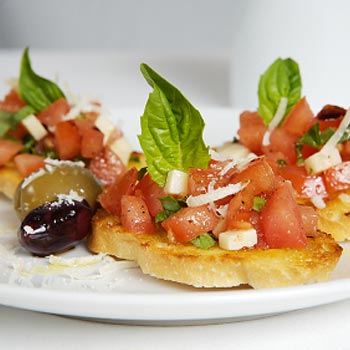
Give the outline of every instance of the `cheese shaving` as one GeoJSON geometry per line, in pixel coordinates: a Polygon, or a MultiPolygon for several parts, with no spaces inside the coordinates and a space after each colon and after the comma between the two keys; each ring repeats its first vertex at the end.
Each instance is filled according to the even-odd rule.
{"type": "Polygon", "coordinates": [[[279,104],[275,114],[273,118],[270,122],[268,126],[268,130],[265,133],[263,137],[262,145],[267,147],[270,143],[270,136],[273,130],[274,129],[279,125],[283,118],[286,112],[288,104],[288,98],[284,97],[282,97],[279,104]]]}

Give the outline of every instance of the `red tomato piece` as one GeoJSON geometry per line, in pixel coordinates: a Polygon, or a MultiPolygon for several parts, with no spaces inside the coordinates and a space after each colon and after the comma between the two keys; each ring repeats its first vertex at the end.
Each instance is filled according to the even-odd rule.
{"type": "Polygon", "coordinates": [[[126,166],[124,164],[120,159],[110,148],[106,147],[99,155],[92,158],[90,163],[89,168],[95,176],[99,178],[106,186],[110,186],[119,180],[126,170],[126,166]]]}
{"type": "Polygon", "coordinates": [[[12,113],[16,112],[26,105],[26,104],[20,97],[17,91],[18,90],[13,89],[5,96],[4,101],[0,102],[0,109],[8,112],[12,113]]]}
{"type": "Polygon", "coordinates": [[[314,207],[302,205],[299,205],[299,211],[301,215],[304,229],[306,235],[309,236],[315,236],[317,229],[318,215],[314,207]]]}
{"type": "Polygon", "coordinates": [[[44,159],[46,159],[42,156],[37,155],[33,154],[23,153],[24,154],[19,154],[15,156],[14,161],[17,168],[23,177],[26,177],[32,173],[44,167],[45,166],[44,159]]]}
{"type": "Polygon", "coordinates": [[[131,232],[139,234],[148,233],[154,233],[156,230],[146,204],[142,198],[130,195],[123,195],[121,198],[121,223],[125,228],[131,232]]]}
{"type": "Polygon", "coordinates": [[[253,152],[259,155],[262,153],[261,150],[263,137],[267,129],[267,128],[262,119],[260,115],[256,112],[244,111],[240,116],[240,127],[238,131],[238,135],[240,140],[240,143],[244,145],[248,148],[253,152]]]}
{"type": "Polygon", "coordinates": [[[139,182],[136,187],[136,193],[139,193],[142,198],[145,202],[152,217],[154,217],[160,212],[164,210],[159,198],[165,196],[165,190],[156,183],[152,179],[148,172],[139,182]]]}
{"type": "Polygon", "coordinates": [[[307,173],[306,169],[302,166],[290,165],[286,165],[288,166],[283,166],[278,169],[278,174],[284,178],[292,182],[293,188],[298,192],[298,197],[303,198],[311,198],[314,196],[320,196],[324,197],[328,195],[323,176],[321,175],[311,175],[307,173]]]}
{"type": "Polygon", "coordinates": [[[342,159],[345,163],[345,161],[350,161],[350,139],[342,144],[341,151],[340,151],[342,159]]]}
{"type": "Polygon", "coordinates": [[[330,192],[341,191],[341,190],[350,189],[350,161],[346,161],[332,167],[324,171],[324,178],[327,190],[330,192]]]}
{"type": "Polygon", "coordinates": [[[163,227],[168,233],[170,239],[176,242],[180,242],[184,243],[189,241],[204,233],[211,231],[215,228],[219,220],[212,210],[210,210],[207,206],[203,205],[198,207],[190,207],[182,208],[161,223],[163,227]]]}
{"type": "Polygon", "coordinates": [[[120,216],[121,212],[121,199],[123,195],[133,195],[135,192],[136,184],[138,177],[138,172],[136,168],[131,168],[121,176],[119,180],[117,181],[111,186],[105,189],[103,193],[99,195],[99,200],[103,208],[110,213],[115,215],[120,216]]]}
{"type": "Polygon", "coordinates": [[[70,108],[70,107],[66,99],[62,97],[54,102],[50,105],[44,110],[38,114],[37,118],[44,124],[48,126],[54,126],[58,123],[63,121],[62,120],[63,116],[69,112],[70,108]]]}
{"type": "Polygon", "coordinates": [[[11,160],[24,146],[21,143],[9,140],[2,138],[0,138],[0,166],[5,164],[11,160]]]}
{"type": "Polygon", "coordinates": [[[58,154],[60,159],[65,160],[70,160],[80,155],[81,151],[81,138],[78,129],[73,121],[69,120],[69,121],[60,122],[56,125],[54,134],[55,136],[55,141],[58,154]]]}
{"type": "Polygon", "coordinates": [[[302,217],[297,204],[293,196],[289,183],[284,183],[276,189],[266,203],[261,212],[260,218],[266,242],[270,248],[303,248],[307,246],[307,241],[303,225],[302,217]]]}
{"type": "Polygon", "coordinates": [[[281,127],[294,135],[301,136],[308,130],[312,127],[315,122],[315,118],[305,97],[300,99],[296,105],[292,109],[286,117],[282,123],[281,127]]]}
{"type": "Polygon", "coordinates": [[[87,120],[75,120],[75,124],[78,128],[81,139],[81,155],[86,158],[92,158],[98,156],[102,152],[103,148],[103,137],[104,139],[103,133],[94,127],[94,122],[87,120]]]}

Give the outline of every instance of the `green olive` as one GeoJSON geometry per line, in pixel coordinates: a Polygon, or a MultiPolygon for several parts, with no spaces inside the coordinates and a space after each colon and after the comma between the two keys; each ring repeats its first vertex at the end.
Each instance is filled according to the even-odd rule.
{"type": "Polygon", "coordinates": [[[73,191],[80,197],[85,198],[93,210],[96,204],[97,195],[102,192],[102,188],[98,181],[88,169],[72,162],[57,162],[57,163],[47,165],[46,167],[31,175],[22,181],[17,188],[14,201],[14,208],[19,218],[23,220],[30,211],[47,202],[57,200],[57,196],[61,194],[66,195],[70,195],[73,191]]]}

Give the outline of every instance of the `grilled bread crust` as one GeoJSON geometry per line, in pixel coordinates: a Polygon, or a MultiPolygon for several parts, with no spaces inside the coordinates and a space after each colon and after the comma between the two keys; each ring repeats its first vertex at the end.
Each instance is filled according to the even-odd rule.
{"type": "Polygon", "coordinates": [[[169,243],[165,231],[155,234],[136,234],[125,231],[118,218],[109,214],[103,210],[99,210],[93,218],[92,232],[88,239],[88,247],[92,252],[109,254],[118,258],[136,261],[144,273],[161,279],[173,281],[197,287],[232,287],[240,285],[249,285],[254,288],[264,288],[288,286],[323,281],[327,279],[330,273],[335,267],[342,253],[342,249],[329,234],[318,232],[316,236],[308,238],[308,246],[304,249],[244,249],[237,251],[227,251],[215,246],[206,250],[195,247],[191,244],[177,244],[169,243]]]}
{"type": "Polygon", "coordinates": [[[18,171],[13,163],[8,163],[7,165],[0,167],[0,193],[2,193],[7,197],[11,199],[13,199],[14,198],[17,187],[19,184],[23,179],[21,175],[18,171]]]}

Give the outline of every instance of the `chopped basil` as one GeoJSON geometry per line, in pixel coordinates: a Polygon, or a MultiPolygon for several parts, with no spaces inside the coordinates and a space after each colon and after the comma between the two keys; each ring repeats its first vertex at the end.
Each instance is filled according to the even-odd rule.
{"type": "Polygon", "coordinates": [[[21,108],[21,109],[14,113],[11,113],[6,111],[0,110],[0,137],[4,137],[10,129],[11,130],[16,130],[20,122],[29,115],[34,113],[34,109],[29,106],[25,106],[21,108]]]}
{"type": "Polygon", "coordinates": [[[258,211],[256,212],[260,212],[265,205],[266,204],[266,200],[264,198],[257,196],[255,196],[253,200],[253,210],[258,211]]]}
{"type": "Polygon", "coordinates": [[[192,244],[199,248],[204,249],[208,249],[216,244],[216,241],[211,234],[207,233],[205,233],[201,235],[190,241],[192,244]]]}
{"type": "Polygon", "coordinates": [[[159,199],[161,202],[164,209],[164,210],[157,214],[155,219],[157,223],[158,223],[167,219],[170,215],[175,213],[181,209],[181,208],[186,206],[185,202],[182,200],[175,199],[175,198],[170,196],[166,196],[164,197],[160,197],[159,199]]]}
{"type": "Polygon", "coordinates": [[[280,167],[286,166],[287,164],[287,162],[283,159],[278,159],[277,161],[277,165],[280,167]]]}

